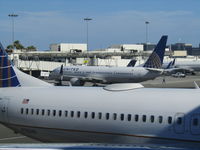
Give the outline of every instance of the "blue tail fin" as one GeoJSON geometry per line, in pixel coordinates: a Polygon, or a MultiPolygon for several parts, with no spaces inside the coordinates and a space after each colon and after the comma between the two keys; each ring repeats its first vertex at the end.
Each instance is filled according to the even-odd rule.
{"type": "Polygon", "coordinates": [[[172,61],[170,61],[166,68],[166,69],[170,69],[172,66],[172,61]]]}
{"type": "Polygon", "coordinates": [[[137,60],[132,59],[128,64],[127,67],[134,67],[137,61],[137,60]]]}
{"type": "Polygon", "coordinates": [[[11,63],[9,59],[8,58],[7,54],[3,47],[1,43],[0,44],[0,87],[13,87],[20,86],[19,80],[18,79],[15,73],[11,63]]]}
{"type": "Polygon", "coordinates": [[[173,68],[175,64],[175,58],[174,60],[169,62],[168,66],[165,68],[168,69],[173,68]]]}
{"type": "Polygon", "coordinates": [[[167,41],[167,36],[162,36],[156,47],[152,53],[149,57],[147,61],[145,63],[143,67],[152,68],[160,68],[162,67],[164,55],[167,41]]]}
{"type": "Polygon", "coordinates": [[[172,63],[172,67],[174,67],[175,63],[175,57],[172,63]]]}

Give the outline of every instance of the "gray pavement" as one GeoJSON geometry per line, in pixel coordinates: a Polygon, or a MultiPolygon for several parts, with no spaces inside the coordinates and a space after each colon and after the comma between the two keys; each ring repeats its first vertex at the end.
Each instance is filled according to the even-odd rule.
{"type": "Polygon", "coordinates": [[[39,141],[34,140],[20,134],[17,134],[15,133],[11,130],[0,124],[0,143],[35,143],[39,141]]]}
{"type": "MultiPolygon", "coordinates": [[[[153,80],[142,82],[143,86],[148,88],[152,87],[157,88],[194,88],[194,83],[192,82],[196,81],[200,86],[200,75],[196,76],[187,76],[184,78],[178,78],[170,77],[166,76],[165,78],[165,82],[163,82],[163,77],[159,77],[153,80]]],[[[31,139],[20,134],[17,134],[15,133],[11,130],[7,128],[2,125],[0,125],[0,143],[39,143],[38,141],[31,139]]],[[[87,82],[85,86],[91,86],[92,84],[87,82]]],[[[101,83],[100,86],[102,86],[101,83]]]]}
{"type": "Polygon", "coordinates": [[[167,76],[165,77],[159,77],[153,80],[146,81],[141,83],[144,87],[151,88],[192,88],[196,87],[194,85],[194,80],[200,87],[200,76],[198,75],[199,76],[195,75],[197,76],[187,76],[184,78],[176,78],[167,76]]]}

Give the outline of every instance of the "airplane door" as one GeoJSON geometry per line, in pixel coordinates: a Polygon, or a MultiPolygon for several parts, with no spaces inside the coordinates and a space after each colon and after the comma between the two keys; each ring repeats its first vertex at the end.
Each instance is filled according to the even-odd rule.
{"type": "Polygon", "coordinates": [[[191,116],[190,122],[190,126],[191,134],[196,135],[200,135],[200,114],[195,114],[191,116]]]}
{"type": "Polygon", "coordinates": [[[183,113],[178,113],[175,115],[174,128],[174,132],[178,134],[183,134],[185,131],[185,117],[183,113]]]}
{"type": "Polygon", "coordinates": [[[0,120],[5,121],[7,121],[7,112],[8,110],[7,105],[8,101],[6,100],[0,100],[0,120]]]}

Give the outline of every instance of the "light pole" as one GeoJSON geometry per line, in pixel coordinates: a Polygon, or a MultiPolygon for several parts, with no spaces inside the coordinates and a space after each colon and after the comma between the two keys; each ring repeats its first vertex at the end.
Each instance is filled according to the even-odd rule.
{"type": "Polygon", "coordinates": [[[92,20],[92,18],[84,18],[84,21],[86,21],[86,37],[87,45],[87,49],[88,51],[88,46],[89,48],[88,43],[88,22],[92,20]]]}
{"type": "Polygon", "coordinates": [[[14,18],[17,17],[18,17],[18,15],[13,13],[8,15],[10,18],[11,16],[12,22],[12,38],[13,48],[14,50],[14,18]]]}
{"type": "Polygon", "coordinates": [[[150,22],[149,21],[145,21],[146,27],[146,50],[148,50],[148,25],[150,22]]]}

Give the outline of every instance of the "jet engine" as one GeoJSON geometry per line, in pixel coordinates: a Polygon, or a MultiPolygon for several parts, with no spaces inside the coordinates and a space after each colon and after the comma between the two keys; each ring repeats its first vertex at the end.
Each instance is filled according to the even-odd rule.
{"type": "Polygon", "coordinates": [[[83,86],[85,82],[77,78],[71,78],[70,81],[71,85],[74,86],[83,86]]]}

